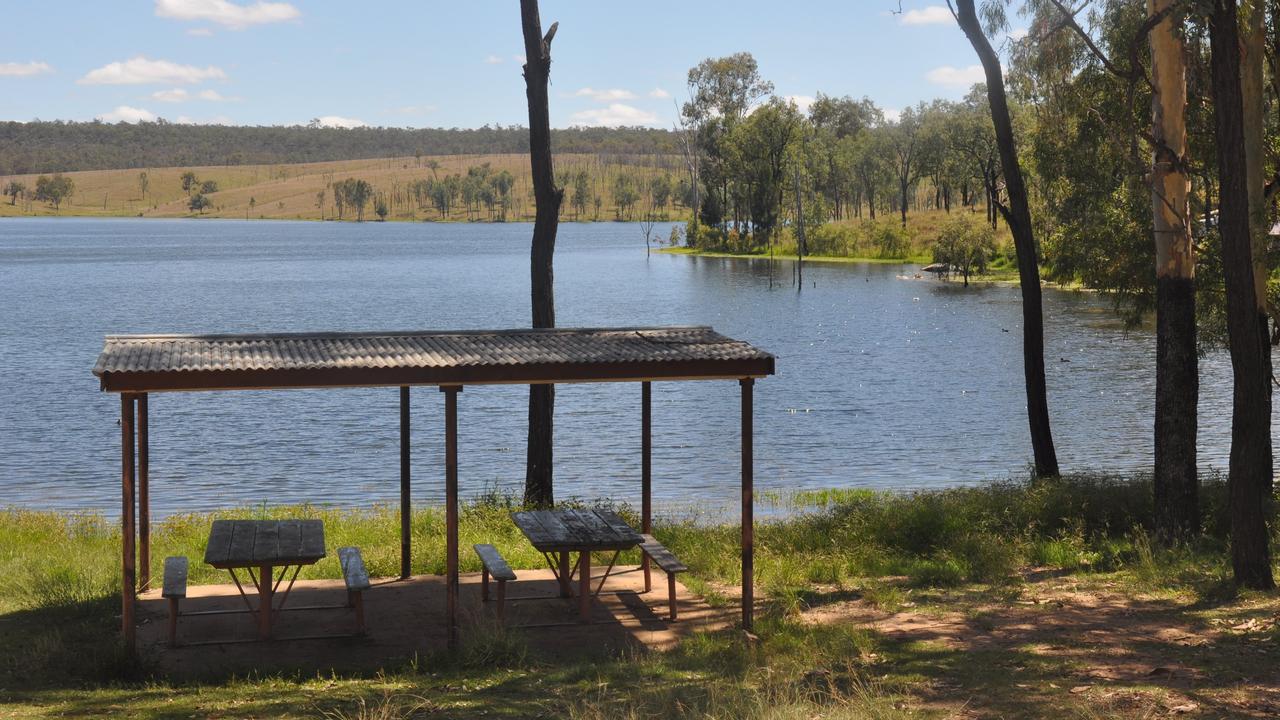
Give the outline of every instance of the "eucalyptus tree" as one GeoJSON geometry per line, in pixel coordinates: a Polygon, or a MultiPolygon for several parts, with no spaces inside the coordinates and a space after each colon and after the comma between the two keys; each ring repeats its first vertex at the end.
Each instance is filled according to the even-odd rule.
{"type": "Polygon", "coordinates": [[[813,180],[830,202],[834,218],[840,219],[849,213],[848,208],[858,194],[852,164],[852,148],[858,137],[873,127],[884,123],[883,113],[867,98],[856,100],[848,96],[836,98],[819,92],[809,109],[809,121],[813,127],[811,146],[826,162],[824,167],[812,167],[813,180]]]}
{"type": "Polygon", "coordinates": [[[1165,542],[1184,540],[1199,531],[1198,484],[1196,459],[1198,379],[1195,270],[1197,265],[1189,199],[1191,184],[1187,136],[1187,51],[1184,40],[1186,3],[1179,0],[1148,0],[1145,9],[1133,3],[1105,2],[1068,7],[1063,0],[1035,0],[1029,4],[1048,31],[1035,38],[1036,57],[1024,65],[1043,87],[1041,107],[1042,127],[1034,142],[1043,175],[1067,180],[1059,206],[1062,234],[1055,272],[1074,274],[1096,287],[1113,292],[1135,319],[1154,305],[1156,320],[1156,383],[1154,425],[1154,498],[1156,535],[1165,542]],[[1148,98],[1149,114],[1142,114],[1140,99],[1148,98]],[[1141,236],[1155,237],[1153,244],[1140,244],[1141,236]],[[1148,157],[1141,157],[1140,145],[1150,148],[1148,157]]]}
{"type": "Polygon", "coordinates": [[[805,121],[793,103],[774,97],[756,109],[737,128],[732,136],[740,157],[744,159],[745,183],[749,189],[748,197],[751,222],[758,241],[762,240],[772,249],[774,232],[778,225],[788,173],[788,160],[792,145],[797,139],[805,121]]]}
{"type": "Polygon", "coordinates": [[[4,194],[10,197],[10,206],[16,206],[16,201],[19,195],[24,195],[26,188],[24,183],[15,180],[9,182],[5,187],[4,194]]]}
{"type": "Polygon", "coordinates": [[[1271,393],[1270,342],[1265,294],[1256,274],[1257,254],[1251,230],[1250,180],[1245,89],[1242,80],[1240,13],[1236,0],[1211,0],[1208,18],[1219,183],[1219,228],[1227,305],[1227,326],[1233,371],[1232,442],[1228,474],[1233,573],[1237,584],[1263,589],[1274,587],[1267,524],[1272,492],[1271,393]]]}
{"type": "Polygon", "coordinates": [[[887,150],[888,146],[887,137],[890,129],[882,125],[877,125],[858,136],[850,149],[851,155],[851,166],[865,198],[870,220],[876,219],[877,203],[877,193],[890,182],[892,171],[887,150]]]}
{"type": "Polygon", "coordinates": [[[902,226],[906,226],[907,222],[909,191],[919,181],[921,174],[921,130],[923,126],[924,103],[918,108],[905,108],[897,122],[891,125],[891,131],[887,134],[888,146],[892,152],[893,170],[897,185],[902,226]]]}
{"type": "MultiPolygon", "coordinates": [[[[988,98],[1009,204],[998,206],[1014,238],[1023,304],[1023,357],[1029,427],[1033,450],[1035,475],[1042,477],[1059,475],[1059,468],[1049,418],[1044,363],[1044,335],[1038,252],[1032,230],[1028,196],[1019,158],[1000,60],[988,37],[972,0],[946,0],[979,59],[985,75],[988,98]]],[[[1003,6],[1000,0],[983,5],[993,30],[1002,23],[1003,6]]]]}
{"type": "Polygon", "coordinates": [[[591,192],[589,174],[584,170],[578,170],[573,177],[573,193],[571,197],[571,204],[574,210],[574,221],[579,220],[580,216],[586,212],[587,206],[591,199],[591,192]]]}
{"type": "Polygon", "coordinates": [[[730,201],[730,174],[725,166],[729,149],[727,139],[733,129],[745,116],[750,108],[773,91],[773,84],[760,76],[757,62],[750,53],[740,52],[729,56],[705,59],[687,73],[689,99],[681,108],[682,121],[693,133],[699,158],[697,178],[709,192],[696,210],[705,224],[723,228],[730,201]]]}
{"type": "Polygon", "coordinates": [[[60,210],[60,205],[74,193],[75,184],[73,179],[60,173],[56,173],[51,177],[42,175],[38,177],[35,184],[34,199],[38,201],[44,201],[52,205],[56,211],[60,210]]]}

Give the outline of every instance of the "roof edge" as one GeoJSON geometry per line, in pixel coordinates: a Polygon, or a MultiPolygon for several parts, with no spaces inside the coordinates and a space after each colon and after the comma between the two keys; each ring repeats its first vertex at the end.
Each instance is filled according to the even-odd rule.
{"type": "Polygon", "coordinates": [[[482,329],[458,330],[332,331],[310,332],[220,333],[106,334],[103,341],[118,340],[235,340],[258,339],[381,337],[438,336],[526,334],[530,333],[549,334],[664,331],[681,330],[701,330],[716,332],[711,325],[673,325],[667,326],[582,327],[482,329]]]}

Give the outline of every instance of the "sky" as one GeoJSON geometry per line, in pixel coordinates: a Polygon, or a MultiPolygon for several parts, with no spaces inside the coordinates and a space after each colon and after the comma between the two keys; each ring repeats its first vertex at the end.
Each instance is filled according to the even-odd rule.
{"type": "MultiPolygon", "coordinates": [[[[527,124],[519,4],[514,0],[375,0],[359,3],[324,0],[68,0],[55,4],[0,0],[0,120],[136,121],[163,118],[171,122],[293,126],[313,121],[336,126],[455,127],[527,124]]],[[[749,51],[779,96],[792,97],[803,109],[816,93],[872,98],[891,117],[902,108],[938,97],[958,99],[982,76],[975,55],[942,2],[919,0],[899,0],[800,0],[784,3],[749,0],[650,0],[634,3],[611,0],[541,0],[542,24],[561,23],[552,47],[550,110],[553,127],[613,125],[671,126],[686,92],[687,70],[705,58],[749,51]]]]}

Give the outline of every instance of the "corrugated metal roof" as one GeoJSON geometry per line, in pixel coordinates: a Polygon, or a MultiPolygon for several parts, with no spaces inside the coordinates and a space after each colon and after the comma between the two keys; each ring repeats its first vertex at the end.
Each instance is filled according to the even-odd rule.
{"type": "Polygon", "coordinates": [[[108,391],[176,390],[403,384],[478,384],[681,378],[757,377],[773,373],[773,356],[748,344],[719,334],[709,327],[644,328],[267,334],[229,335],[112,335],[105,338],[104,348],[93,370],[108,391]]]}

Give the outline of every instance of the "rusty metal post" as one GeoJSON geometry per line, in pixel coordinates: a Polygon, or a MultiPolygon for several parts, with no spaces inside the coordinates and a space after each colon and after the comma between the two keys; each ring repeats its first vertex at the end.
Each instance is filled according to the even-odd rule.
{"type": "Polygon", "coordinates": [[[583,549],[579,554],[579,575],[580,579],[579,598],[579,606],[580,622],[585,623],[591,623],[591,603],[592,599],[591,584],[591,551],[583,549]]]}
{"type": "Polygon", "coordinates": [[[457,623],[459,578],[458,555],[458,475],[457,452],[457,395],[461,390],[461,386],[449,386],[440,388],[446,395],[446,540],[448,646],[456,649],[458,640],[457,623]]]}
{"type": "Polygon", "coordinates": [[[274,568],[270,565],[261,565],[258,569],[258,582],[259,602],[258,606],[259,636],[261,640],[271,639],[272,631],[272,623],[274,611],[274,568]]]}
{"type": "Polygon", "coordinates": [[[558,554],[558,568],[559,590],[560,597],[565,598],[571,597],[570,580],[571,568],[570,559],[570,555],[568,551],[560,551],[558,554]]]}
{"type": "Polygon", "coordinates": [[[135,562],[135,470],[134,399],[131,394],[121,394],[122,488],[122,584],[122,631],[127,649],[136,650],[136,628],[134,620],[136,579],[135,562]]]}
{"type": "Polygon", "coordinates": [[[408,386],[401,386],[400,391],[400,481],[401,504],[400,508],[401,520],[401,579],[407,579],[411,572],[411,481],[410,458],[410,394],[408,386]]]}
{"type": "MultiPolygon", "coordinates": [[[[642,505],[641,513],[642,517],[642,532],[648,534],[652,532],[651,473],[651,457],[652,451],[651,428],[651,382],[646,381],[642,383],[642,505]]],[[[647,554],[642,553],[642,563],[645,592],[649,592],[651,588],[651,561],[647,554]]]]}
{"type": "Polygon", "coordinates": [[[136,421],[137,443],[137,486],[139,553],[138,568],[139,574],[138,587],[140,592],[147,592],[150,588],[150,519],[149,496],[149,465],[148,394],[142,393],[136,397],[137,417],[136,421]]]}
{"type": "Polygon", "coordinates": [[[741,509],[742,621],[744,630],[750,631],[753,626],[754,592],[753,558],[754,544],[753,503],[753,391],[754,378],[744,378],[740,380],[741,392],[741,509]]]}

